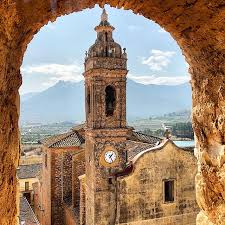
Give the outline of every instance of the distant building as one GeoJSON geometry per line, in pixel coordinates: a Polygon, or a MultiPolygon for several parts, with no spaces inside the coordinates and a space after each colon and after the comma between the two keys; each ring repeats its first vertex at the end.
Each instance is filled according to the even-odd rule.
{"type": "Polygon", "coordinates": [[[33,184],[37,182],[38,182],[38,177],[37,177],[40,172],[41,166],[41,164],[30,164],[28,165],[20,165],[17,170],[17,175],[19,182],[19,187],[20,195],[21,197],[25,197],[30,204],[33,205],[34,194],[33,189],[33,184]]]}
{"type": "Polygon", "coordinates": [[[179,148],[171,142],[168,138],[164,140],[134,131],[132,127],[127,127],[126,118],[126,76],[128,72],[127,67],[127,56],[125,48],[122,52],[121,46],[113,40],[112,34],[114,29],[108,21],[108,14],[103,10],[100,24],[95,29],[97,33],[97,39],[86,54],[85,65],[86,121],[85,125],[73,128],[70,132],[52,137],[43,141],[43,159],[41,177],[34,187],[35,196],[34,201],[34,210],[42,225],[113,225],[117,224],[130,225],[194,225],[198,209],[195,197],[195,176],[197,169],[196,160],[192,150],[179,148]]]}
{"type": "Polygon", "coordinates": [[[21,152],[20,163],[18,164],[23,165],[34,164],[38,164],[42,163],[42,161],[41,150],[40,145],[22,145],[21,148],[22,151],[21,152]]]}

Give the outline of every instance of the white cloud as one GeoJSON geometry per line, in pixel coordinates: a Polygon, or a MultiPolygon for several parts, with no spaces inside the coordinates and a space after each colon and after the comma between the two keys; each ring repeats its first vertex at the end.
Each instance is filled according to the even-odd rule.
{"type": "Polygon", "coordinates": [[[185,76],[167,77],[158,77],[154,75],[148,76],[138,76],[136,75],[128,74],[128,78],[129,78],[134,81],[138,83],[140,83],[146,85],[152,84],[157,85],[179,85],[187,82],[191,79],[190,78],[189,76],[185,76]]]}
{"type": "Polygon", "coordinates": [[[142,64],[147,65],[149,66],[151,70],[155,71],[159,71],[168,66],[168,65],[171,61],[171,57],[175,55],[177,53],[173,51],[165,51],[157,50],[153,49],[152,51],[151,49],[151,53],[150,57],[142,59],[142,64]]]}
{"type": "Polygon", "coordinates": [[[49,75],[47,81],[41,84],[45,86],[50,86],[55,84],[56,83],[61,80],[66,81],[78,82],[82,80],[83,80],[82,71],[83,71],[83,67],[80,65],[73,63],[75,64],[47,64],[37,65],[27,66],[22,68],[21,71],[24,74],[32,74],[37,73],[49,75]]]}

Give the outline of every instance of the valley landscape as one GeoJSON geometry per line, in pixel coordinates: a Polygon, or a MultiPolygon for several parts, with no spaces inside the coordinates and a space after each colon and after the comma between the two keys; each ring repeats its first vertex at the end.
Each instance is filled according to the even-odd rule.
{"type": "MultiPolygon", "coordinates": [[[[84,84],[82,81],[77,83],[67,81],[59,81],[58,83],[42,92],[34,93],[29,93],[21,96],[21,123],[52,123],[70,121],[77,123],[84,121],[84,84]]],[[[191,88],[189,82],[181,85],[148,85],[140,84],[128,79],[127,84],[127,119],[130,121],[146,118],[153,116],[162,116],[169,113],[183,111],[191,109],[191,88]]]]}

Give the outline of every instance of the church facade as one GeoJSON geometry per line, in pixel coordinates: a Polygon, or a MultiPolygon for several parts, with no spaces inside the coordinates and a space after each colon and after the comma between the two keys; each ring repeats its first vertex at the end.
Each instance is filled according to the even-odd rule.
{"type": "Polygon", "coordinates": [[[137,132],[131,127],[127,127],[126,116],[126,92],[127,60],[126,48],[122,50],[120,45],[114,41],[113,36],[114,27],[108,22],[108,16],[104,8],[100,24],[94,28],[97,33],[97,39],[86,54],[84,75],[85,81],[85,91],[86,121],[85,125],[75,127],[68,133],[51,137],[43,142],[43,157],[42,174],[39,181],[35,187],[35,211],[42,225],[113,225],[117,224],[132,225],[170,225],[175,224],[194,225],[198,211],[195,195],[195,184],[194,179],[197,169],[196,161],[192,149],[180,149],[168,139],[162,139],[137,132]]]}

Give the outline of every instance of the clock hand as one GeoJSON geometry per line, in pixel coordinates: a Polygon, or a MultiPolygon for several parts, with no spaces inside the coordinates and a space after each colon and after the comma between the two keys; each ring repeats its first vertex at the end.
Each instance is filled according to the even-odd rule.
{"type": "Polygon", "coordinates": [[[113,154],[112,153],[109,157],[111,160],[113,155],[113,154]]]}

